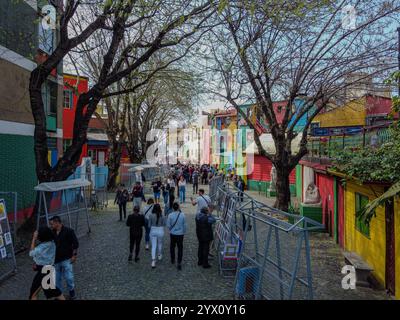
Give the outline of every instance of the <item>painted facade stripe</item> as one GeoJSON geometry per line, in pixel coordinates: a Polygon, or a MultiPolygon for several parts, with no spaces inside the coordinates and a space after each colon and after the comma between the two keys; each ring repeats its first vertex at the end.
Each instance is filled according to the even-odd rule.
{"type": "Polygon", "coordinates": [[[36,68],[37,64],[32,61],[13,51],[5,47],[0,45],[0,59],[2,59],[18,66],[24,69],[29,71],[33,71],[36,68]]]}
{"type": "Polygon", "coordinates": [[[15,122],[10,121],[0,120],[0,134],[6,134],[24,136],[33,136],[34,134],[34,125],[30,124],[21,123],[15,122]]]}

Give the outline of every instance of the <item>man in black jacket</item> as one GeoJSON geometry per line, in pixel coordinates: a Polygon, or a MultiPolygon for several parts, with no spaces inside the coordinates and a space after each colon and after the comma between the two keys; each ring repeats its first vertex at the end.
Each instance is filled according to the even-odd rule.
{"type": "Polygon", "coordinates": [[[126,224],[130,229],[130,253],[127,261],[132,261],[132,254],[135,247],[135,262],[139,262],[139,257],[140,245],[143,234],[143,228],[145,225],[145,219],[144,215],[140,214],[140,209],[137,205],[133,209],[133,214],[129,215],[126,224]]]}
{"type": "Polygon", "coordinates": [[[56,286],[63,292],[63,278],[66,281],[70,299],[73,300],[76,298],[73,269],[72,264],[75,263],[77,256],[77,250],[80,245],[73,229],[67,227],[63,225],[59,216],[55,216],[50,219],[50,226],[54,233],[56,248],[55,266],[56,274],[56,286]]]}
{"type": "Polygon", "coordinates": [[[200,212],[200,213],[196,215],[196,232],[199,243],[198,250],[198,265],[206,269],[211,267],[208,262],[209,251],[210,249],[210,244],[213,239],[213,232],[212,225],[217,221],[209,212],[208,207],[203,207],[200,212]]]}

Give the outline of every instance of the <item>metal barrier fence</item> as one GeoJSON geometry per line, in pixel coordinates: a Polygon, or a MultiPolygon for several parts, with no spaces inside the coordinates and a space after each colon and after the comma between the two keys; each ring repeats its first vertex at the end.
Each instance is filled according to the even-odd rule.
{"type": "Polygon", "coordinates": [[[8,192],[0,191],[0,199],[4,199],[5,201],[7,212],[9,217],[12,216],[12,221],[9,220],[10,228],[14,245],[14,247],[17,243],[17,239],[18,218],[17,214],[18,210],[18,193],[16,192],[8,192]]]}
{"type": "Polygon", "coordinates": [[[313,299],[311,260],[308,231],[322,229],[322,225],[308,218],[283,212],[255,200],[246,194],[226,183],[217,185],[218,190],[213,196],[213,200],[219,220],[215,229],[215,239],[214,244],[218,254],[220,272],[222,276],[235,278],[235,298],[240,299],[261,299],[276,300],[299,299],[313,299]]]}
{"type": "MultiPolygon", "coordinates": [[[[88,205],[90,209],[95,211],[98,209],[103,209],[107,208],[109,199],[109,194],[107,190],[108,173],[93,173],[86,176],[86,179],[91,182],[91,186],[89,188],[89,194],[87,198],[88,200],[88,205]]],[[[83,175],[79,172],[72,174],[69,179],[81,179],[83,175]]]]}
{"type": "Polygon", "coordinates": [[[16,272],[17,268],[16,262],[13,242],[7,211],[7,206],[5,200],[1,198],[0,203],[0,281],[1,281],[16,272]]]}

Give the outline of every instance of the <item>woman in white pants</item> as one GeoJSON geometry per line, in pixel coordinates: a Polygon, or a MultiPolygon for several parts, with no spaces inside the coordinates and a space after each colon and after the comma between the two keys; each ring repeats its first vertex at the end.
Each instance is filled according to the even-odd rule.
{"type": "Polygon", "coordinates": [[[149,217],[150,235],[151,242],[152,268],[156,268],[156,254],[158,251],[158,260],[162,260],[162,251],[164,234],[165,218],[162,214],[162,210],[160,204],[155,204],[153,208],[151,216],[149,217]]]}

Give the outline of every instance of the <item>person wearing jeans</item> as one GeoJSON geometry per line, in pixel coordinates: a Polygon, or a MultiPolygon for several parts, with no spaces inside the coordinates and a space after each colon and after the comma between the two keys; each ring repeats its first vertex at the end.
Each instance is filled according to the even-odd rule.
{"type": "Polygon", "coordinates": [[[180,203],[184,203],[185,201],[186,185],[186,181],[184,177],[182,175],[178,183],[179,191],[179,195],[180,203]]]}
{"type": "Polygon", "coordinates": [[[152,263],[151,265],[154,269],[156,266],[156,254],[158,251],[158,260],[162,260],[162,250],[164,234],[165,218],[162,214],[162,210],[160,204],[155,204],[153,208],[152,213],[149,219],[150,233],[151,243],[152,249],[151,247],[152,263]]]}
{"type": "Polygon", "coordinates": [[[77,250],[80,245],[73,229],[68,228],[61,223],[60,217],[55,216],[50,219],[50,226],[54,234],[56,249],[55,265],[56,275],[56,287],[62,291],[63,287],[63,279],[65,279],[69,293],[69,296],[71,300],[77,299],[76,298],[73,268],[73,263],[75,263],[77,256],[77,250]]]}
{"type": "Polygon", "coordinates": [[[183,249],[183,243],[184,235],[186,232],[186,224],[185,215],[181,211],[178,203],[173,203],[173,212],[168,215],[167,222],[167,227],[170,232],[170,249],[171,263],[174,264],[175,262],[175,248],[177,245],[178,251],[178,255],[177,266],[178,270],[182,270],[181,263],[182,265],[183,249]]]}

